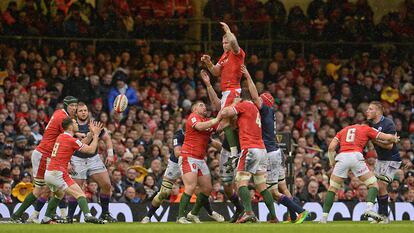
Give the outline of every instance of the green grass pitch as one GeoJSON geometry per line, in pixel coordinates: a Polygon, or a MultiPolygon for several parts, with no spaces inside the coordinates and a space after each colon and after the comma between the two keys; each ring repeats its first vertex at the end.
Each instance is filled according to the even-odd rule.
{"type": "Polygon", "coordinates": [[[0,232],[9,233],[17,232],[22,233],[45,233],[49,232],[64,233],[92,233],[97,232],[120,233],[133,233],[137,232],[148,233],[231,233],[263,233],[267,232],[294,233],[301,233],[305,232],[318,233],[322,233],[326,232],[333,233],[385,233],[390,232],[397,233],[414,232],[414,222],[407,221],[397,222],[393,222],[390,224],[371,224],[368,222],[360,222],[342,221],[340,222],[334,222],[322,225],[314,222],[306,222],[300,225],[290,224],[271,224],[265,223],[251,224],[207,223],[198,224],[180,225],[173,223],[152,223],[148,224],[132,223],[118,223],[101,225],[87,224],[69,224],[49,225],[27,224],[0,224],[0,232]]]}

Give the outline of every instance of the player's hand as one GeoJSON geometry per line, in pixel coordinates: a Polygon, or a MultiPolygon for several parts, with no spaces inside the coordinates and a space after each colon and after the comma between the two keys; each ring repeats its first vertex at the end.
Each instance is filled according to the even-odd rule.
{"type": "Polygon", "coordinates": [[[397,135],[397,133],[395,133],[394,138],[394,143],[396,143],[400,142],[400,136],[397,135]]]}
{"type": "Polygon", "coordinates": [[[75,172],[75,168],[70,162],[68,165],[68,173],[72,176],[76,176],[77,174],[76,170],[75,172]]]}
{"type": "Polygon", "coordinates": [[[223,29],[225,33],[231,33],[231,31],[229,27],[226,23],[222,22],[219,23],[221,24],[223,29]]]}
{"type": "Polygon", "coordinates": [[[90,126],[91,132],[95,135],[93,136],[98,135],[98,137],[100,133],[103,128],[103,124],[100,122],[95,121],[91,121],[91,128],[90,126]]]}
{"type": "Polygon", "coordinates": [[[241,71],[242,73],[245,77],[250,78],[250,74],[248,70],[247,71],[247,67],[243,64],[242,66],[241,64],[241,71]]]}
{"type": "Polygon", "coordinates": [[[413,163],[410,161],[407,162],[403,164],[403,168],[404,170],[408,170],[412,168],[413,167],[413,163]]]}
{"type": "Polygon", "coordinates": [[[202,62],[206,63],[211,62],[211,57],[210,56],[205,54],[206,55],[202,55],[201,60],[202,62]]]}
{"type": "Polygon", "coordinates": [[[205,70],[202,70],[200,74],[203,81],[207,86],[210,85],[211,85],[210,82],[210,78],[208,74],[205,70]]]}
{"type": "Polygon", "coordinates": [[[107,165],[105,166],[110,166],[114,164],[114,159],[115,161],[114,156],[107,156],[105,164],[107,165]]]}

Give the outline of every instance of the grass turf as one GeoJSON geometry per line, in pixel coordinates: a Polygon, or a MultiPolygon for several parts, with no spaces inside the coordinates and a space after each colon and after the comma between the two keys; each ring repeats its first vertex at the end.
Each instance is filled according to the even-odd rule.
{"type": "Polygon", "coordinates": [[[314,232],[319,233],[327,232],[332,233],[350,233],[354,232],[361,233],[384,233],[391,232],[396,233],[413,232],[414,228],[414,222],[407,221],[397,222],[393,222],[390,224],[371,224],[368,222],[360,222],[343,221],[339,222],[334,222],[326,224],[320,224],[313,222],[308,222],[299,225],[293,224],[270,224],[266,223],[250,224],[209,223],[182,225],[174,223],[152,223],[148,224],[132,223],[118,223],[101,225],[87,224],[65,224],[49,225],[27,224],[0,224],[0,232],[9,233],[17,232],[44,233],[48,232],[65,233],[92,233],[96,232],[127,233],[139,232],[152,233],[207,233],[262,233],[269,232],[292,233],[314,232]]]}

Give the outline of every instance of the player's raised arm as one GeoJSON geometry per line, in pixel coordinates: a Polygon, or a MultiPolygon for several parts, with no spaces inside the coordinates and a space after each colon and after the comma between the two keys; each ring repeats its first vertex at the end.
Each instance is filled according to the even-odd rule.
{"type": "Polygon", "coordinates": [[[246,66],[244,65],[241,66],[241,71],[242,73],[246,78],[248,86],[249,91],[253,101],[258,108],[261,109],[262,105],[262,101],[260,97],[253,81],[249,72],[248,71],[246,66]]]}
{"type": "Polygon", "coordinates": [[[221,72],[221,66],[216,64],[216,65],[213,64],[210,56],[205,54],[206,55],[202,55],[201,60],[201,61],[205,63],[209,71],[215,76],[220,76],[221,72]]]}
{"type": "Polygon", "coordinates": [[[240,50],[240,49],[239,45],[235,36],[231,31],[229,27],[226,23],[222,22],[220,22],[225,33],[225,37],[226,37],[230,45],[231,49],[234,54],[239,54],[240,50]]]}
{"type": "Polygon", "coordinates": [[[214,107],[218,110],[220,110],[221,107],[220,100],[217,95],[210,82],[210,78],[208,74],[205,70],[202,70],[200,74],[202,79],[205,84],[207,88],[209,98],[214,107]]]}

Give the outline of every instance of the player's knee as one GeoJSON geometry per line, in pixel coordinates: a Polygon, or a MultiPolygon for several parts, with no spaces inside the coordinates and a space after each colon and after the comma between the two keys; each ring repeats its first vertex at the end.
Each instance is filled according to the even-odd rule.
{"type": "Polygon", "coordinates": [[[374,187],[378,188],[377,179],[375,176],[371,176],[371,177],[367,179],[363,182],[368,188],[373,187],[374,187]]]}
{"type": "Polygon", "coordinates": [[[266,176],[263,174],[258,174],[260,175],[255,175],[253,176],[253,180],[256,185],[260,185],[266,183],[266,176]]]}
{"type": "Polygon", "coordinates": [[[236,184],[239,186],[242,184],[243,184],[250,181],[251,175],[249,173],[241,172],[237,172],[235,179],[236,184]]]}
{"type": "Polygon", "coordinates": [[[330,179],[330,182],[329,191],[335,192],[341,188],[342,186],[341,184],[337,182],[332,179],[330,179]]]}

